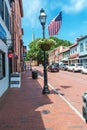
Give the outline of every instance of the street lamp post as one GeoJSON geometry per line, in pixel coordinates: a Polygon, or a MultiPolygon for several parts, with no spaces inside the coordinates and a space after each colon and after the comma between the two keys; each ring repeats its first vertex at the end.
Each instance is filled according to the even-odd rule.
{"type": "MultiPolygon", "coordinates": [[[[46,54],[44,50],[44,85],[43,89],[42,94],[49,94],[50,92],[48,88],[48,84],[47,81],[48,83],[47,78],[47,73],[46,60],[46,54]]],[[[42,26],[43,34],[43,38],[45,38],[45,26],[46,20],[47,14],[46,16],[44,9],[43,11],[43,7],[40,11],[40,14],[39,19],[42,26]]]]}

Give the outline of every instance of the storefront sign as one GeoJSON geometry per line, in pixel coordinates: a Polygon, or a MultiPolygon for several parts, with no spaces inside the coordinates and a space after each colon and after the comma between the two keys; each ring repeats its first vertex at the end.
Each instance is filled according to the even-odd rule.
{"type": "Polygon", "coordinates": [[[13,57],[13,53],[8,53],[8,58],[12,58],[13,57]]]}
{"type": "Polygon", "coordinates": [[[70,58],[75,58],[79,57],[79,54],[75,53],[77,54],[70,54],[70,58]]]}
{"type": "Polygon", "coordinates": [[[19,73],[17,72],[13,73],[12,73],[10,77],[10,87],[13,88],[17,87],[20,88],[21,86],[21,78],[19,73]]]}

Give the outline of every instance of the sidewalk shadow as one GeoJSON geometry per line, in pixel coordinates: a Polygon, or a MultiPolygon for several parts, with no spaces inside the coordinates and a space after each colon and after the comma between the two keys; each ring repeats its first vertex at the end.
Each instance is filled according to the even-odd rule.
{"type": "Polygon", "coordinates": [[[42,72],[38,70],[38,74],[43,77],[43,73],[42,72]]]}
{"type": "Polygon", "coordinates": [[[57,90],[61,90],[59,89],[54,89],[56,90],[52,89],[50,92],[50,94],[59,94],[57,95],[61,94],[59,95],[64,96],[64,94],[57,90]]]}
{"type": "MultiPolygon", "coordinates": [[[[62,96],[64,96],[64,94],[59,92],[61,89],[57,89],[59,88],[55,89],[56,91],[53,90],[53,88],[50,92],[50,94],[58,94],[58,93],[62,96]]],[[[43,76],[43,73],[42,72],[38,70],[39,75],[42,76],[43,76]]],[[[72,86],[70,86],[61,86],[59,87],[68,88],[72,86]]]]}
{"type": "Polygon", "coordinates": [[[61,85],[60,87],[65,89],[70,88],[73,86],[69,86],[61,85]]]}
{"type": "Polygon", "coordinates": [[[0,130],[10,130],[8,129],[15,130],[34,130],[44,130],[48,128],[45,128],[44,123],[42,118],[42,114],[50,114],[49,110],[43,110],[43,106],[47,105],[52,104],[52,102],[48,97],[47,95],[43,95],[42,92],[42,88],[39,83],[38,80],[33,80],[31,76],[31,72],[24,72],[26,73],[22,73],[22,83],[21,88],[18,89],[18,88],[9,89],[9,91],[5,98],[0,103],[0,105],[3,107],[0,107],[0,130]]]}

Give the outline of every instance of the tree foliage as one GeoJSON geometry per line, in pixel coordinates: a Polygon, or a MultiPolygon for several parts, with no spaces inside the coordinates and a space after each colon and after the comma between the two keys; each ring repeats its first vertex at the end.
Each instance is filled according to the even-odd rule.
{"type": "MultiPolygon", "coordinates": [[[[38,46],[39,42],[37,42],[41,40],[41,38],[37,38],[37,39],[29,43],[28,48],[29,46],[29,49],[26,56],[26,60],[30,60],[28,59],[32,58],[32,60],[37,60],[39,64],[40,63],[43,63],[43,56],[44,58],[43,52],[38,46]]],[[[52,40],[51,39],[56,43],[54,44],[53,45],[49,51],[59,46],[70,46],[71,44],[69,41],[65,40],[59,39],[56,37],[49,37],[48,39],[52,40]]],[[[46,51],[46,56],[48,59],[48,51],[46,51]]]]}
{"type": "Polygon", "coordinates": [[[52,47],[54,48],[50,48],[53,49],[59,46],[70,46],[71,45],[70,41],[59,39],[56,37],[50,37],[50,39],[52,39],[56,41],[56,44],[52,47]]]}

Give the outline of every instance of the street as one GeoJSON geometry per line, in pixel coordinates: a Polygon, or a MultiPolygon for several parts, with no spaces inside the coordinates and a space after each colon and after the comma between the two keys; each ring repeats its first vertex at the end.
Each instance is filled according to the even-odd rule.
{"type": "MultiPolygon", "coordinates": [[[[61,71],[61,70],[58,72],[48,72],[48,82],[68,101],[78,112],[80,112],[81,115],[82,113],[82,106],[83,104],[82,95],[86,90],[87,92],[87,75],[79,73],[75,73],[66,71],[61,71]]],[[[43,72],[43,68],[41,67],[36,68],[40,71],[39,74],[41,75],[43,72]]]]}

